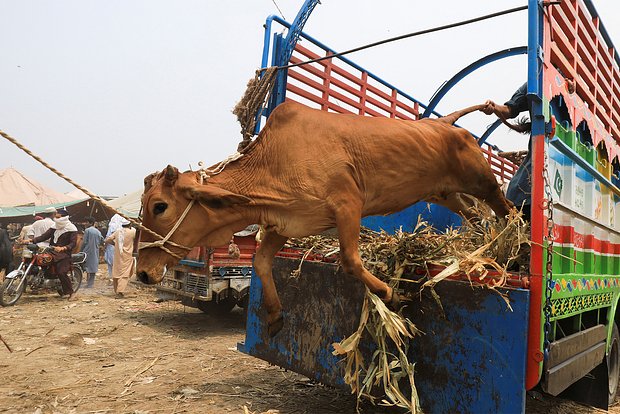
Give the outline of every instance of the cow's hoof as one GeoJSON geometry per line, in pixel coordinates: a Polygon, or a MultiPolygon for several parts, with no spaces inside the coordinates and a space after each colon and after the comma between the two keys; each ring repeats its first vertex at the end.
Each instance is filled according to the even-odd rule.
{"type": "Polygon", "coordinates": [[[269,323],[268,326],[268,332],[269,336],[273,338],[282,328],[283,326],[283,316],[281,315],[274,321],[269,323]]]}
{"type": "Polygon", "coordinates": [[[392,311],[397,312],[402,308],[403,304],[401,301],[400,297],[396,290],[392,288],[392,293],[390,299],[386,301],[385,302],[388,308],[392,311]]]}

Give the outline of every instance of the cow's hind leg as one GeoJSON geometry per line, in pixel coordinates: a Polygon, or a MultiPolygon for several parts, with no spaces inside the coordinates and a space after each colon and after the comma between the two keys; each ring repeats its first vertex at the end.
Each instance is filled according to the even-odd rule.
{"type": "Polygon", "coordinates": [[[275,255],[284,245],[287,240],[287,238],[273,231],[266,231],[256,254],[254,261],[254,267],[262,283],[262,290],[263,302],[268,314],[267,317],[269,336],[275,336],[281,329],[283,325],[282,312],[282,308],[275,285],[272,274],[272,266],[275,255]]]}
{"type": "Polygon", "coordinates": [[[345,273],[352,275],[366,285],[370,291],[378,296],[393,310],[397,310],[400,306],[400,302],[398,294],[386,283],[382,281],[365,269],[362,263],[359,253],[359,242],[361,211],[361,207],[353,211],[351,203],[340,211],[336,212],[336,221],[340,245],[341,257],[341,264],[345,273]]]}

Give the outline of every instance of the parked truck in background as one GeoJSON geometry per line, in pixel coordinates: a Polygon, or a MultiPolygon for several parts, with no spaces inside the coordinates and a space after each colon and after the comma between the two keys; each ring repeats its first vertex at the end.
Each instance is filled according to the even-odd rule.
{"type": "Polygon", "coordinates": [[[209,313],[222,314],[231,311],[236,305],[243,308],[247,308],[249,289],[252,273],[252,260],[257,247],[256,234],[258,227],[252,226],[247,229],[234,235],[233,240],[239,250],[239,258],[229,252],[229,245],[223,246],[213,249],[202,247],[195,247],[179,264],[168,270],[161,283],[157,286],[157,290],[165,295],[181,301],[184,305],[198,308],[204,312],[209,313]]]}

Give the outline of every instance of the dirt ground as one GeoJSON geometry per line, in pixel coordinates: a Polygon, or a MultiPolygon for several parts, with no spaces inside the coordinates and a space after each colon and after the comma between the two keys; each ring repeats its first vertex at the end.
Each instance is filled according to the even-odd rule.
{"type": "MultiPolygon", "coordinates": [[[[0,308],[0,334],[12,351],[0,343],[0,412],[15,413],[224,413],[355,413],[355,399],[349,394],[316,384],[303,377],[236,351],[236,344],[244,339],[244,318],[242,310],[238,308],[225,317],[214,317],[172,301],[158,303],[153,289],[130,285],[129,295],[124,299],[115,299],[110,286],[98,278],[95,289],[80,290],[79,301],[68,302],[51,293],[34,295],[27,292],[14,307],[0,308]]],[[[538,401],[529,394],[527,414],[569,413],[574,414],[604,412],[573,403],[544,396],[538,401]]],[[[385,413],[386,409],[363,405],[361,413],[385,413]]],[[[620,408],[614,407],[609,412],[620,414],[620,408]]]]}

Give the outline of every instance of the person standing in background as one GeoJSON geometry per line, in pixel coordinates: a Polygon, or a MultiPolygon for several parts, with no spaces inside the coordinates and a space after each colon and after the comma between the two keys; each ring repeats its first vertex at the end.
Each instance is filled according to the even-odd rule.
{"type": "Polygon", "coordinates": [[[123,298],[132,272],[134,262],[133,255],[134,240],[136,233],[136,229],[132,228],[130,222],[126,219],[122,218],[120,223],[122,227],[114,232],[111,236],[106,238],[105,243],[113,245],[114,251],[114,261],[112,271],[114,290],[118,298],[123,298]]]}
{"type": "MultiPolygon", "coordinates": [[[[107,265],[108,273],[108,284],[110,284],[112,280],[114,256],[114,246],[106,242],[106,246],[104,254],[104,258],[107,265]]],[[[122,227],[120,223],[123,219],[119,214],[115,214],[110,220],[107,232],[105,237],[107,241],[107,239],[112,236],[112,234],[122,227]]]]}
{"type": "Polygon", "coordinates": [[[85,220],[86,229],[85,229],[81,247],[82,252],[86,253],[85,270],[88,275],[86,288],[94,288],[95,276],[98,269],[99,259],[99,248],[103,241],[103,237],[98,229],[94,226],[95,220],[93,217],[86,217],[85,220]]]}

